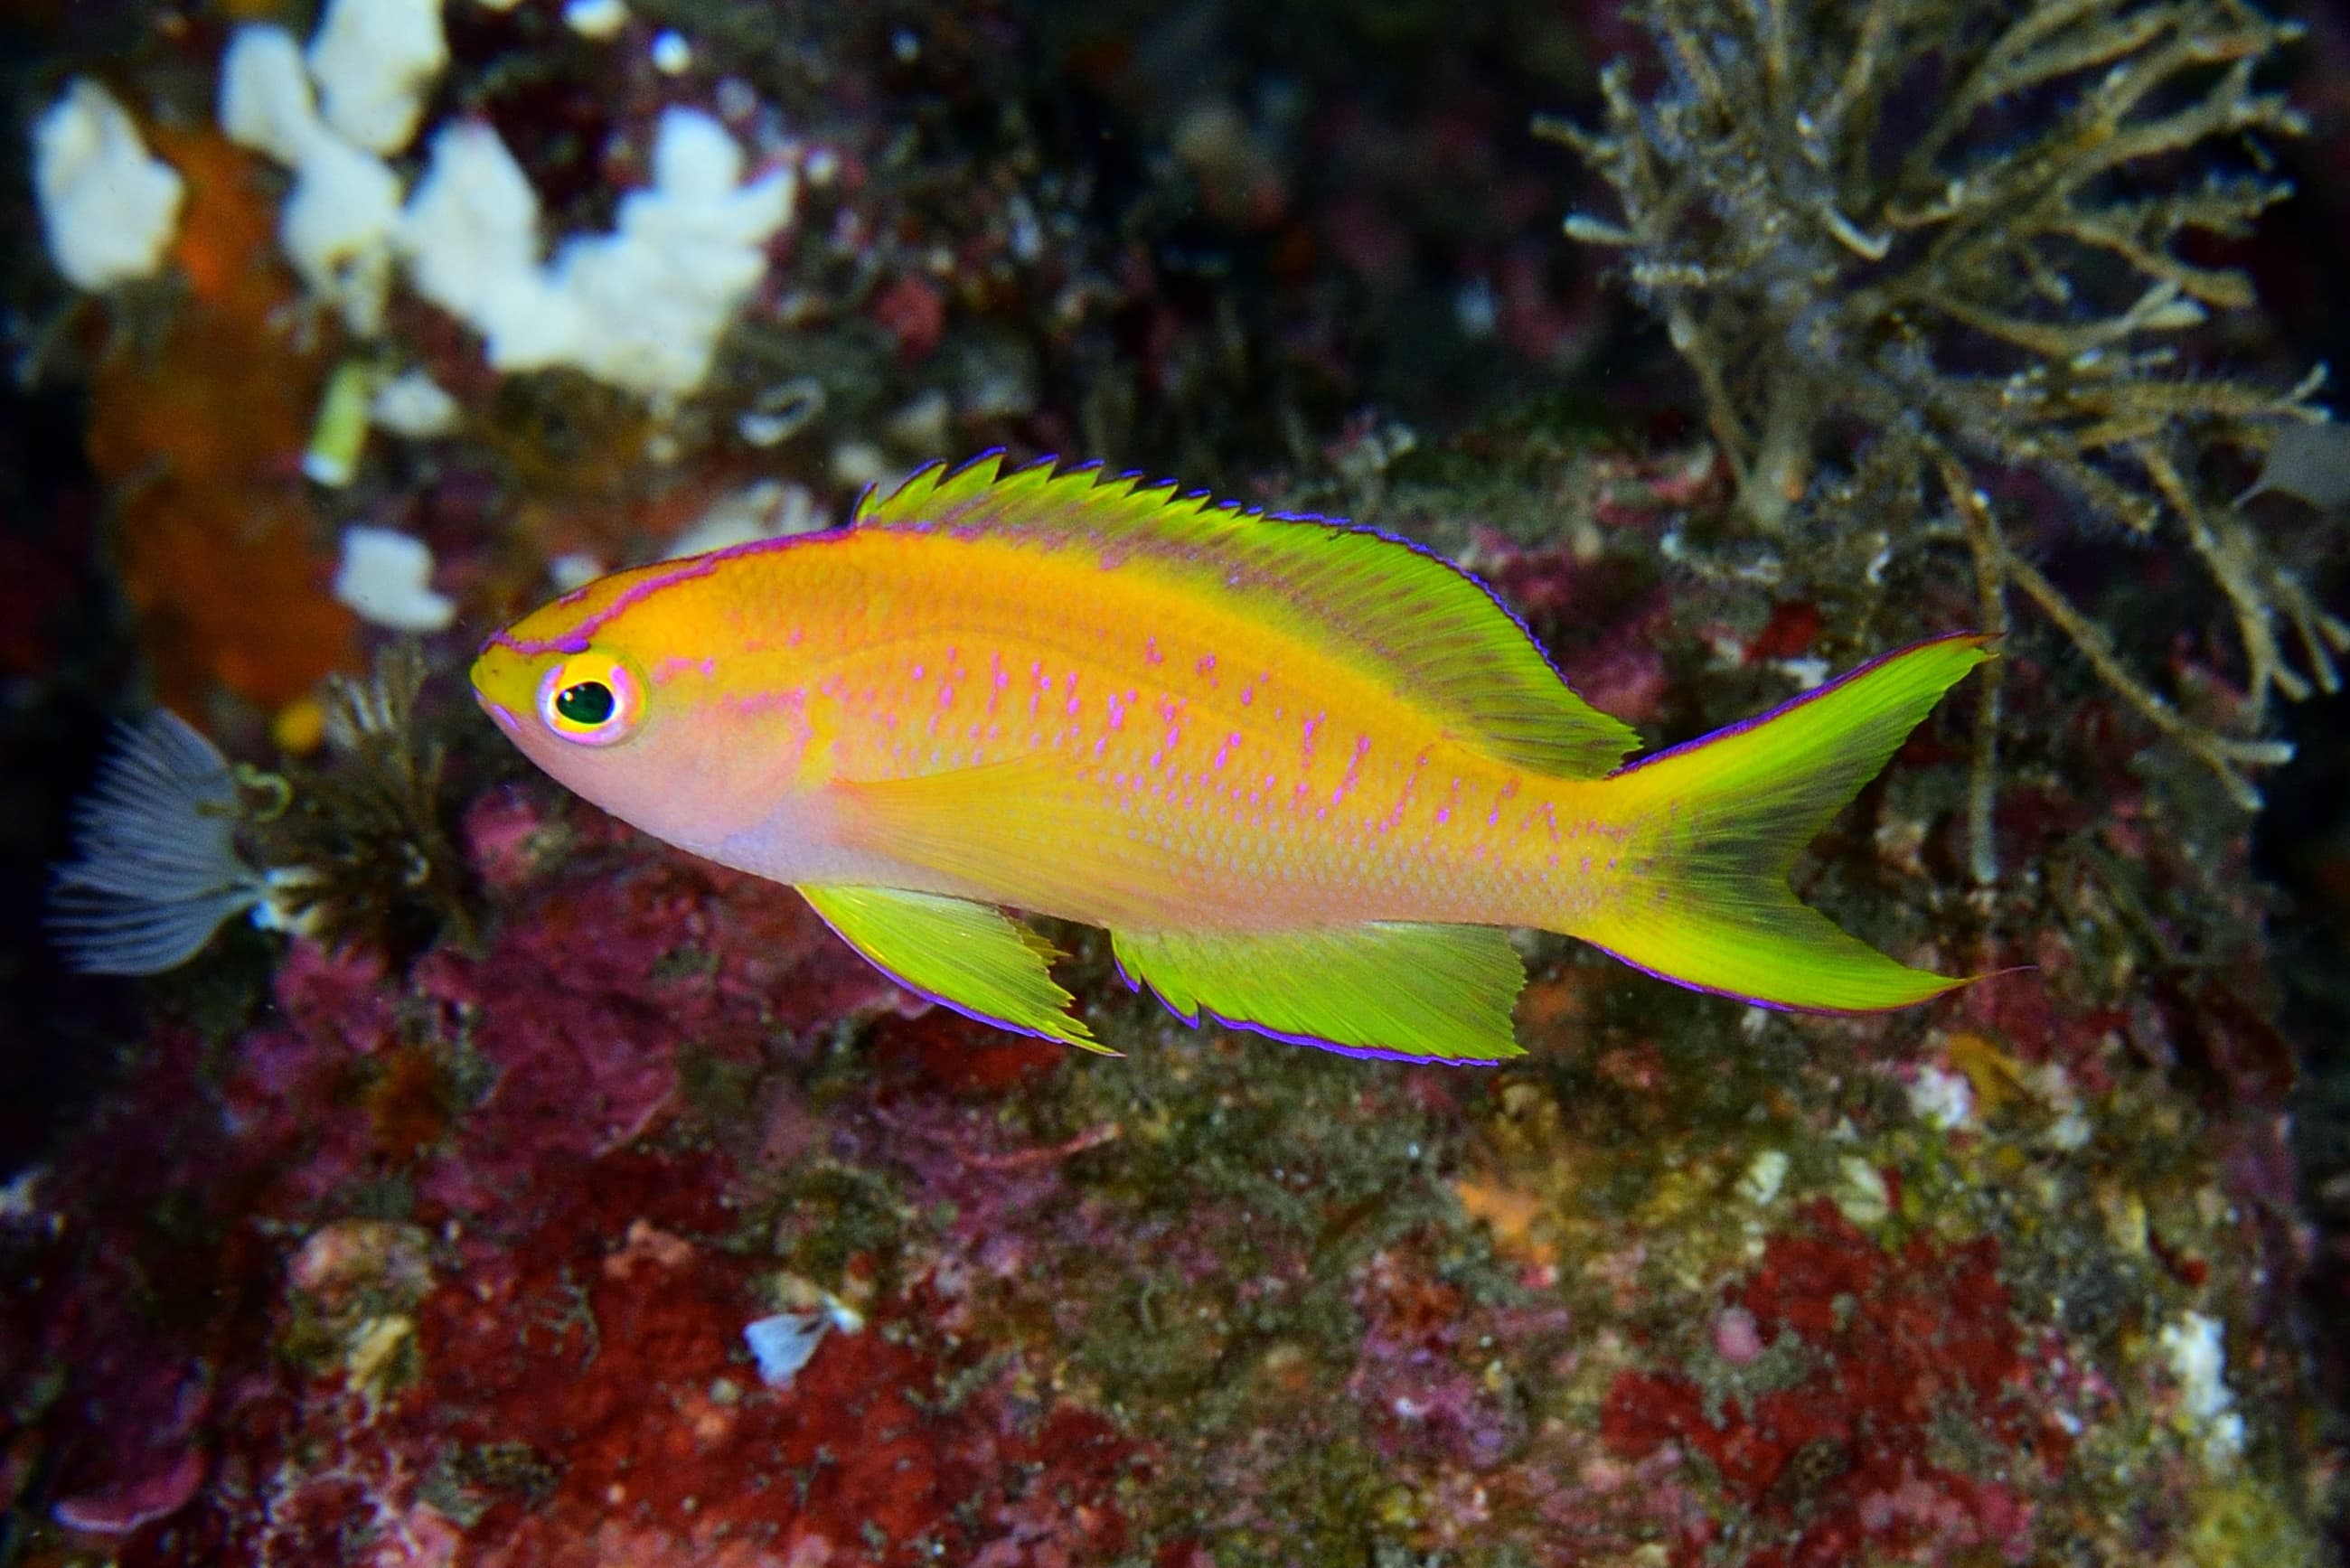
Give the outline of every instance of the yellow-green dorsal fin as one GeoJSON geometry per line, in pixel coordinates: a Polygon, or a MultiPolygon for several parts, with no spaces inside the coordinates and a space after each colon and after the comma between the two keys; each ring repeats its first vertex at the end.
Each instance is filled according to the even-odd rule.
{"type": "Polygon", "coordinates": [[[990,453],[956,469],[935,463],[885,495],[868,494],[853,522],[868,528],[1018,539],[1049,550],[1084,550],[1110,565],[1144,564],[1179,584],[1231,597],[1344,654],[1508,763],[1563,777],[1598,777],[1612,770],[1638,741],[1634,731],[1573,691],[1516,618],[1476,579],[1407,541],[1335,520],[1255,512],[1089,466],[1056,472],[1050,460],[1002,474],[1000,454],[990,453]]]}
{"type": "Polygon", "coordinates": [[[1511,1014],[1524,976],[1519,959],[1503,930],[1482,927],[1380,922],[1274,932],[1180,931],[1113,933],[1114,953],[1130,986],[1146,981],[1172,1011],[1191,1023],[1216,1020],[1275,1038],[1357,1055],[1458,1064],[1498,1062],[1523,1054],[1515,1041],[1511,1014]]]}
{"type": "Polygon", "coordinates": [[[907,988],[990,1024],[1108,1054],[1081,1022],[1066,1012],[1073,998],[1050,977],[1049,964],[1056,952],[1042,936],[993,907],[947,897],[863,886],[803,886],[799,890],[822,919],[865,958],[907,988]]]}

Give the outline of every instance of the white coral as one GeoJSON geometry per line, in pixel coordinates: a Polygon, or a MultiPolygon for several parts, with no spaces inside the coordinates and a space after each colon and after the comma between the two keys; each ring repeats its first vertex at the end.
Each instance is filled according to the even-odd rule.
{"type": "Polygon", "coordinates": [[[128,110],[101,86],[81,78],[41,118],[35,130],[35,184],[48,250],[60,272],[78,287],[96,292],[160,270],[174,234],[184,192],[182,179],[172,168],[150,155],[128,110]]]}
{"type": "Polygon", "coordinates": [[[790,222],[796,186],[789,171],[777,170],[744,184],[742,151],[715,119],[694,109],[671,109],[655,132],[653,184],[621,200],[614,233],[567,239],[547,267],[537,262],[537,198],[494,130],[485,124],[453,125],[434,138],[431,164],[400,221],[400,244],[417,291],[482,333],[491,365],[508,371],[570,366],[612,386],[650,396],[687,394],[707,379],[718,337],[765,274],[765,244],[790,222]]]}
{"type": "Polygon", "coordinates": [[[379,153],[397,152],[410,145],[432,83],[449,61],[439,0],[332,0],[307,49],[307,65],[317,83],[325,121],[357,146],[379,153]]]}
{"type": "MultiPolygon", "coordinates": [[[[224,60],[216,112],[221,128],[233,140],[267,155],[294,171],[294,186],[280,217],[280,248],[315,295],[338,306],[354,333],[369,337],[379,334],[392,271],[390,244],[405,194],[400,177],[376,150],[354,138],[319,112],[314,101],[312,78],[291,35],[276,26],[257,25],[237,29],[224,60]]],[[[330,13],[310,49],[314,63],[340,15],[355,9],[358,0],[348,0],[330,13]]],[[[338,88],[321,76],[317,87],[348,101],[361,87],[347,67],[338,88]]],[[[389,61],[376,88],[388,94],[405,71],[389,61]]]]}

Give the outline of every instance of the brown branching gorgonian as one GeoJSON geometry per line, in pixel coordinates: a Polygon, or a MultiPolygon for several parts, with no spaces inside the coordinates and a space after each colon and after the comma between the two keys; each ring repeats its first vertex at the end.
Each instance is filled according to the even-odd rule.
{"type": "MultiPolygon", "coordinates": [[[[1577,149],[1615,189],[1621,218],[1570,217],[1568,234],[1623,251],[1628,281],[1693,369],[1711,431],[1736,477],[1738,515],[1757,534],[1784,538],[1836,526],[1831,471],[1888,472],[1971,554],[1986,629],[2003,630],[2018,592],[2072,642],[2108,689],[2216,773],[2243,806],[2259,805],[2250,771],[2290,753],[2260,732],[2267,701],[2338,688],[2334,654],[2350,650],[2350,628],[2323,611],[2236,507],[2242,471],[2209,459],[2226,447],[2257,457],[2284,430],[2327,417],[2311,400],[2323,371],[2289,389],[2191,369],[2180,360],[2182,334],[2254,300],[2244,274],[2192,259],[2201,237],[2240,237],[2289,187],[2268,174],[2261,138],[2299,134],[2303,119],[2282,96],[2258,88],[2254,71],[2299,29],[2232,0],[1636,0],[1662,55],[1663,81],[1643,99],[1625,61],[1607,67],[1600,129],[1545,121],[1536,129],[1577,149]],[[2094,618],[2019,551],[2015,530],[2033,488],[2054,490],[2088,524],[2184,544],[2225,597],[2241,641],[2247,701],[2236,721],[2204,722],[2159,693],[2094,618]]],[[[1990,809],[1999,718],[1997,684],[1987,685],[1977,737],[1972,819],[1976,875],[1991,877],[1990,809]]]]}

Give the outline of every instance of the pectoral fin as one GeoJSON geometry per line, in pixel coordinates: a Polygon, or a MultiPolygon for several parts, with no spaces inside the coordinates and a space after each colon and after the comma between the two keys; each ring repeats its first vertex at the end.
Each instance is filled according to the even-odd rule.
{"type": "Polygon", "coordinates": [[[1082,787],[1051,755],[1037,755],[907,779],[836,783],[832,787],[846,839],[861,849],[984,889],[1003,904],[1105,923],[1145,912],[1159,873],[1141,851],[1131,825],[1104,805],[1099,792],[1082,787]]]}
{"type": "Polygon", "coordinates": [[[1073,999],[1049,974],[1054,948],[1038,933],[988,905],[946,897],[871,887],[809,885],[799,889],[818,915],[858,953],[907,988],[990,1024],[1107,1054],[1117,1054],[1097,1043],[1085,1024],[1066,1011],[1073,999]]]}
{"type": "Polygon", "coordinates": [[[1129,984],[1146,981],[1175,1013],[1196,1024],[1204,1015],[1276,1038],[1352,1054],[1458,1064],[1496,1062],[1523,1054],[1514,1040],[1511,1013],[1524,971],[1504,931],[1491,928],[1383,922],[1269,933],[1115,932],[1115,952],[1129,984]]]}

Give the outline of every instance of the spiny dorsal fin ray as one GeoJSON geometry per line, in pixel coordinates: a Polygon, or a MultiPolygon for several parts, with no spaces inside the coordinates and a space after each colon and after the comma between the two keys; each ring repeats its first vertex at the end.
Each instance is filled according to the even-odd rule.
{"type": "Polygon", "coordinates": [[[858,526],[912,532],[965,533],[1034,542],[1041,547],[1085,547],[1110,559],[1145,561],[1181,580],[1217,587],[1388,675],[1399,694],[1419,701],[1506,762],[1563,777],[1598,777],[1614,769],[1639,739],[1628,726],[1594,708],[1568,687],[1520,623],[1475,578],[1406,541],[1344,523],[1251,511],[1090,466],[1055,472],[1050,459],[1003,475],[1000,454],[989,453],[957,469],[936,464],[919,472],[886,496],[868,495],[853,522],[858,526]]]}

